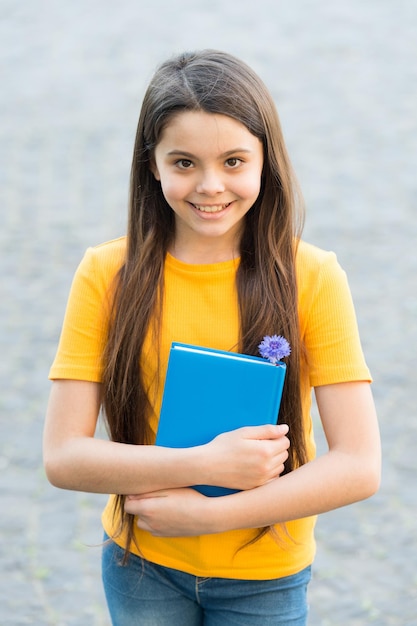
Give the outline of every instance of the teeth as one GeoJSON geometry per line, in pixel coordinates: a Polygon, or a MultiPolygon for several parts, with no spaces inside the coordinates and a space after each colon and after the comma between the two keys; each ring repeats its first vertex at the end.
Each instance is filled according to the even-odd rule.
{"type": "Polygon", "coordinates": [[[193,206],[199,210],[203,212],[207,212],[211,213],[218,212],[222,210],[227,207],[230,203],[225,204],[221,205],[203,206],[194,204],[193,206]]]}

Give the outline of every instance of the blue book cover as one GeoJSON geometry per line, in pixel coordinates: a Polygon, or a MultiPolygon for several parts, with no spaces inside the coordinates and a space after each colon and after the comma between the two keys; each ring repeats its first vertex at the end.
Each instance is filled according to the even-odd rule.
{"type": "MultiPolygon", "coordinates": [[[[156,441],[156,445],[174,448],[182,448],[205,444],[220,434],[245,426],[252,426],[277,423],[286,370],[286,365],[281,362],[273,364],[264,358],[174,342],[171,346],[156,441]]],[[[227,495],[235,491],[227,488],[199,485],[194,487],[205,495],[212,496],[227,495]]]]}

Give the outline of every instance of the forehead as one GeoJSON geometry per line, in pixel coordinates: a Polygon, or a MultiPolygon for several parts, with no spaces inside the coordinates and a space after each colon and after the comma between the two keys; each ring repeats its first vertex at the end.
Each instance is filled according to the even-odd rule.
{"type": "Polygon", "coordinates": [[[178,149],[192,146],[201,150],[206,147],[228,150],[240,147],[250,149],[255,149],[261,145],[260,140],[248,130],[245,125],[231,117],[221,114],[208,113],[203,111],[183,111],[172,116],[163,129],[158,145],[168,149],[178,149]]]}

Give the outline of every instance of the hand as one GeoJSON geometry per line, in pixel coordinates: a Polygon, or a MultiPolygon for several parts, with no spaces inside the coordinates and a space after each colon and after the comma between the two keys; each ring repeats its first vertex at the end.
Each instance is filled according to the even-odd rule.
{"type": "Polygon", "coordinates": [[[155,536],[173,537],[192,536],[216,532],[210,525],[208,512],[211,500],[216,500],[204,496],[192,488],[182,488],[178,489],[169,489],[136,496],[126,496],[125,511],[137,516],[137,526],[155,536]]]}
{"type": "Polygon", "coordinates": [[[242,490],[251,489],[262,485],[278,477],[284,471],[284,464],[288,457],[289,440],[286,436],[289,427],[285,425],[267,425],[252,427],[245,427],[219,435],[204,447],[208,454],[205,458],[207,477],[205,484],[220,486],[242,490]]]}

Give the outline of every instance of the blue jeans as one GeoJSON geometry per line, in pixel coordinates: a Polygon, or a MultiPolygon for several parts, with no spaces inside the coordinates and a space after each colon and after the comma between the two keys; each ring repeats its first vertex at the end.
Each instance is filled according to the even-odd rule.
{"type": "Polygon", "coordinates": [[[121,565],[123,550],[111,541],[103,546],[102,573],[104,588],[113,626],[299,626],[305,626],[307,622],[307,587],[311,574],[309,567],[294,575],[274,580],[246,580],[204,577],[198,577],[173,569],[157,565],[132,554],[126,567],[121,565]]]}

